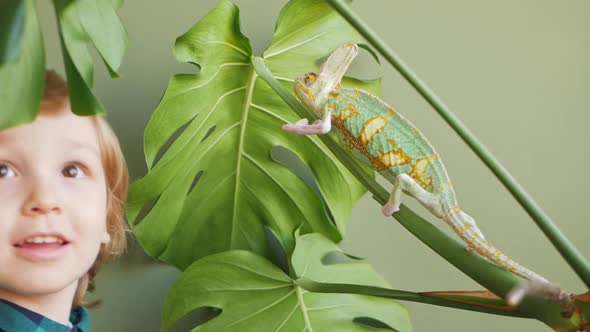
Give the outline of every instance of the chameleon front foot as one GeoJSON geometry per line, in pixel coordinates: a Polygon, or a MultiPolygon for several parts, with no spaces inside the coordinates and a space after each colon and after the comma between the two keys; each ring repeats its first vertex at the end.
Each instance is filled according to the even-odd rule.
{"type": "Polygon", "coordinates": [[[300,135],[314,135],[325,134],[329,132],[331,128],[331,122],[328,116],[325,120],[317,120],[310,124],[309,124],[307,119],[305,118],[291,124],[286,124],[282,126],[283,130],[288,132],[293,133],[300,135]]]}

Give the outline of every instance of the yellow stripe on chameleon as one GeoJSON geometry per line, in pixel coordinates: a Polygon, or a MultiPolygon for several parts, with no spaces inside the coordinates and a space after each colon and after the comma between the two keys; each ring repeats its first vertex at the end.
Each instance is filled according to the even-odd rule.
{"type": "Polygon", "coordinates": [[[358,101],[359,100],[359,96],[361,93],[361,91],[357,88],[356,88],[352,91],[354,92],[352,96],[352,98],[354,101],[358,101]]]}
{"type": "Polygon", "coordinates": [[[348,120],[361,114],[354,104],[351,103],[347,103],[346,108],[340,112],[337,116],[337,121],[341,122],[343,124],[347,122],[348,120]]]}
{"type": "Polygon", "coordinates": [[[387,119],[391,119],[390,118],[395,116],[398,113],[392,108],[388,108],[387,119]]]}
{"type": "Polygon", "coordinates": [[[397,149],[381,154],[375,161],[374,166],[378,168],[378,170],[384,170],[389,168],[393,166],[399,166],[409,164],[412,162],[412,158],[408,156],[403,149],[397,149]]]}
{"type": "Polygon", "coordinates": [[[399,145],[394,139],[390,138],[386,138],[386,140],[393,148],[394,149],[398,149],[399,147],[399,145]]]}
{"type": "Polygon", "coordinates": [[[433,154],[433,155],[417,160],[415,164],[413,165],[411,171],[407,174],[410,176],[420,184],[422,188],[429,191],[433,191],[433,180],[431,176],[425,176],[426,171],[430,165],[430,161],[438,159],[438,154],[433,154]]]}
{"type": "Polygon", "coordinates": [[[315,97],[314,93],[312,93],[310,89],[309,89],[302,83],[298,81],[296,81],[297,86],[296,89],[305,93],[305,94],[308,99],[312,104],[315,103],[315,97]]]}
{"type": "Polygon", "coordinates": [[[460,206],[454,206],[450,208],[449,209],[445,215],[445,219],[448,220],[453,217],[457,215],[461,211],[459,207],[460,206]]]}
{"type": "Polygon", "coordinates": [[[370,119],[365,122],[362,128],[360,134],[360,140],[364,145],[368,145],[372,140],[374,136],[383,131],[388,122],[384,117],[378,116],[370,119]]]}
{"type": "Polygon", "coordinates": [[[459,230],[460,233],[462,234],[473,226],[471,225],[473,224],[467,223],[463,225],[459,230]]]}

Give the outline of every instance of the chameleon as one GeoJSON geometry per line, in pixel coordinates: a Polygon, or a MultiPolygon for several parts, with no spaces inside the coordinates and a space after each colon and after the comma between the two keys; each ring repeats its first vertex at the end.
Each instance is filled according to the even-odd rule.
{"type": "Polygon", "coordinates": [[[399,210],[403,192],[414,198],[434,215],[446,222],[465,243],[467,250],[472,250],[504,269],[533,282],[537,285],[552,285],[544,278],[519,264],[501,252],[486,240],[473,219],[459,207],[456,196],[448,174],[438,153],[422,133],[402,115],[383,101],[367,92],[359,89],[342,87],[340,82],[350,64],[358,53],[358,46],[354,44],[346,44],[335,50],[321,65],[319,72],[310,72],[294,80],[294,93],[305,108],[321,119],[310,124],[306,118],[281,126],[284,131],[300,135],[316,135],[327,134],[334,127],[343,146],[355,157],[368,165],[394,185],[389,198],[381,212],[386,216],[390,216],[399,210]]]}

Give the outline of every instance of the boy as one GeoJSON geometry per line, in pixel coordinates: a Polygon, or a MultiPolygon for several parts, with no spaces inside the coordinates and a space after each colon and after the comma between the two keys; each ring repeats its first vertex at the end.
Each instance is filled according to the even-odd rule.
{"type": "Polygon", "coordinates": [[[101,264],[110,257],[121,253],[126,245],[124,213],[128,184],[128,172],[117,139],[104,118],[96,116],[87,117],[77,116],[71,112],[66,82],[53,71],[47,71],[45,93],[40,106],[40,111],[34,122],[0,131],[0,331],[13,332],[88,331],[88,316],[82,299],[87,289],[92,289],[93,280],[101,264]]]}

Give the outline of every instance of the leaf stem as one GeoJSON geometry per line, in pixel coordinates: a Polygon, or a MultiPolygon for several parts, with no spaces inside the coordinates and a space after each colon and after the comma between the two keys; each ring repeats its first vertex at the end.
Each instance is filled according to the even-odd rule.
{"type": "Polygon", "coordinates": [[[487,306],[483,303],[480,305],[469,303],[463,303],[438,297],[426,296],[413,292],[361,285],[347,284],[325,283],[319,282],[303,277],[295,280],[296,284],[305,289],[312,292],[331,293],[340,293],[338,294],[348,293],[374,296],[399,300],[422,303],[452,308],[498,315],[526,318],[532,318],[534,317],[516,310],[507,310],[497,309],[492,306],[487,306]]]}
{"type": "Polygon", "coordinates": [[[450,110],[434,92],[422,81],[416,75],[387,44],[348,7],[343,0],[326,0],[329,4],[345,18],[350,24],[354,26],[361,35],[368,40],[391,65],[395,67],[404,78],[415,88],[487,166],[508,190],[531,217],[585,284],[590,288],[590,264],[579,251],[560,230],[543,210],[508,171],[450,110]]]}

